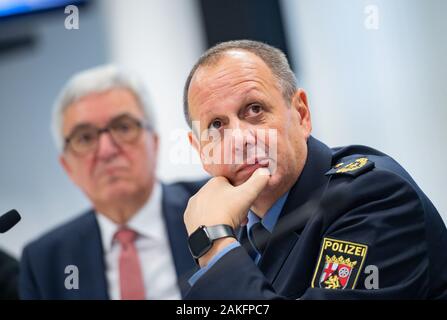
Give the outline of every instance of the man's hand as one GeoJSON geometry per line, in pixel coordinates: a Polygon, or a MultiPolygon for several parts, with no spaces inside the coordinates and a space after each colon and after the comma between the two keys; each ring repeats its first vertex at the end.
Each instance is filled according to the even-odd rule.
{"type": "Polygon", "coordinates": [[[246,182],[236,187],[232,186],[226,178],[222,177],[215,177],[210,180],[193,196],[189,200],[184,216],[184,221],[189,235],[202,225],[209,226],[220,224],[226,224],[231,226],[235,229],[241,225],[246,219],[249,208],[267,184],[270,176],[270,174],[267,168],[258,168],[246,182]]]}
{"type": "MultiPolygon", "coordinates": [[[[203,186],[196,195],[190,198],[184,216],[184,221],[189,235],[202,225],[209,226],[221,224],[225,224],[229,225],[235,229],[239,227],[242,223],[246,221],[248,211],[250,207],[267,184],[271,174],[267,168],[258,168],[246,182],[236,187],[232,186],[226,178],[222,177],[214,177],[203,186]]],[[[216,241],[212,249],[200,259],[200,264],[203,265],[223,247],[236,240],[225,238],[216,241]]]]}

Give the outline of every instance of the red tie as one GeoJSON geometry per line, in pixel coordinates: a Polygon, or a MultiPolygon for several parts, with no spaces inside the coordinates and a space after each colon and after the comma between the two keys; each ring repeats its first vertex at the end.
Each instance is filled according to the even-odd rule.
{"type": "Polygon", "coordinates": [[[134,243],[137,236],[136,232],[130,229],[122,228],[115,234],[115,238],[120,242],[121,247],[121,251],[119,259],[120,284],[121,298],[123,300],[141,300],[145,299],[145,293],[142,274],[137,250],[134,243]]]}

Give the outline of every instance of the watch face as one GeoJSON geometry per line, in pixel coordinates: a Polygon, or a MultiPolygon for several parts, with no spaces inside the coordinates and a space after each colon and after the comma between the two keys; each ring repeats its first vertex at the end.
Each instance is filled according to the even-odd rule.
{"type": "Polygon", "coordinates": [[[212,244],[212,243],[207,234],[205,230],[201,227],[198,228],[198,229],[191,234],[188,240],[191,253],[193,257],[197,259],[203,255],[211,248],[212,244]]]}

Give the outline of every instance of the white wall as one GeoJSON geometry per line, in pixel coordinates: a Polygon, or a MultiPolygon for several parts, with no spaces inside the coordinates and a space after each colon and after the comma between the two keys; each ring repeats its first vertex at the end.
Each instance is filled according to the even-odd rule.
{"type": "Polygon", "coordinates": [[[431,199],[447,222],[447,200],[445,189],[442,184],[447,176],[445,168],[447,132],[445,125],[447,118],[447,91],[445,87],[447,72],[447,42],[445,36],[447,29],[445,14],[447,10],[447,2],[442,0],[384,0],[380,1],[338,0],[280,0],[285,17],[291,54],[298,67],[298,77],[301,86],[307,89],[314,126],[314,135],[332,146],[352,144],[366,144],[389,154],[402,164],[431,199]],[[378,10],[378,30],[365,28],[365,20],[369,15],[363,12],[368,5],[375,5],[378,10]]]}
{"type": "Polygon", "coordinates": [[[205,175],[200,165],[200,159],[190,146],[187,137],[187,126],[183,116],[182,105],[183,87],[188,74],[193,65],[205,49],[205,44],[199,12],[195,1],[173,0],[134,0],[130,1],[112,0],[103,1],[105,16],[107,20],[107,30],[110,47],[111,61],[127,67],[138,72],[147,84],[155,110],[161,143],[158,166],[158,176],[166,181],[197,178],[205,175]],[[185,157],[179,158],[180,150],[185,157]]]}

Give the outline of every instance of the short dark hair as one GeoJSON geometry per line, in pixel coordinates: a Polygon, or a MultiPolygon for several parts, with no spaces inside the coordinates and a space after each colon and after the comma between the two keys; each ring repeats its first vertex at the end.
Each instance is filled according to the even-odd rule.
{"type": "Polygon", "coordinates": [[[250,40],[237,40],[235,41],[229,41],[220,43],[210,48],[201,56],[193,67],[189,74],[184,87],[183,100],[183,105],[185,118],[190,128],[192,127],[192,123],[189,112],[188,94],[191,81],[196,71],[202,66],[208,66],[216,64],[223,56],[227,51],[234,50],[242,50],[250,52],[262,59],[270,69],[279,82],[282,90],[282,93],[286,101],[290,102],[297,89],[297,81],[295,76],[284,53],[281,50],[267,44],[261,42],[250,40]]]}

